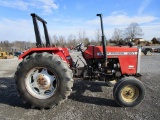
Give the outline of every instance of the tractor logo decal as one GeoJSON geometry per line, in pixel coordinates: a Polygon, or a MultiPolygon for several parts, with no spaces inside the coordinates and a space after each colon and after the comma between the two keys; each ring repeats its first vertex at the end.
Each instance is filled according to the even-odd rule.
{"type": "MultiPolygon", "coordinates": [[[[108,52],[107,55],[137,55],[137,52],[108,52]]],[[[103,56],[103,52],[99,52],[98,51],[97,56],[103,56]]]]}
{"type": "Polygon", "coordinates": [[[130,65],[129,64],[128,69],[135,69],[134,66],[135,65],[130,65]]]}

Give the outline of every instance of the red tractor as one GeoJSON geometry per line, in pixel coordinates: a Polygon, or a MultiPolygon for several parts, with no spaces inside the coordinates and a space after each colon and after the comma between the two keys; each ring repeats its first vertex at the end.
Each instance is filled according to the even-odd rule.
{"type": "Polygon", "coordinates": [[[141,49],[136,47],[129,46],[125,47],[106,46],[106,42],[103,30],[102,14],[96,14],[100,17],[102,34],[102,46],[88,46],[86,50],[82,52],[82,42],[75,48],[79,51],[81,51],[84,61],[80,59],[83,63],[85,67],[78,67],[77,62],[78,61],[74,62],[71,57],[67,48],[51,47],[52,45],[50,41],[46,25],[47,22],[35,14],[31,14],[33,21],[35,31],[36,41],[36,48],[32,48],[22,54],[19,58],[24,60],[18,65],[15,75],[15,78],[18,92],[23,99],[33,107],[42,108],[51,108],[67,99],[67,97],[71,94],[74,80],[72,76],[80,77],[83,79],[106,81],[110,85],[114,86],[113,91],[113,96],[116,101],[120,106],[127,107],[132,107],[138,105],[144,99],[145,91],[144,87],[141,81],[136,78],[140,76],[140,67],[141,49]],[[46,41],[46,47],[42,43],[38,26],[37,21],[38,20],[43,24],[46,41]]]}

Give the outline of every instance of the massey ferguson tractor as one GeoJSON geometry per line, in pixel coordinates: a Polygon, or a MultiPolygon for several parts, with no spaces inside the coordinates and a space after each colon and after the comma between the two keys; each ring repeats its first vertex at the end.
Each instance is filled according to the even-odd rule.
{"type": "Polygon", "coordinates": [[[123,47],[119,46],[106,46],[106,42],[103,30],[103,23],[101,14],[97,14],[100,18],[102,34],[101,46],[89,45],[86,50],[82,50],[82,42],[74,48],[81,52],[83,59],[80,59],[84,66],[82,67],[78,67],[77,61],[72,59],[67,48],[53,47],[50,41],[46,25],[48,23],[37,15],[33,13],[32,16],[35,33],[36,39],[36,47],[30,49],[22,54],[19,58],[24,60],[18,65],[17,70],[15,74],[15,79],[18,92],[21,97],[34,108],[38,108],[42,109],[47,108],[52,108],[57,105],[65,101],[70,94],[71,94],[74,81],[74,77],[78,77],[82,79],[105,81],[108,84],[114,86],[113,91],[113,96],[118,105],[125,107],[132,107],[137,105],[141,103],[144,98],[145,92],[142,82],[136,77],[140,77],[140,69],[141,49],[137,47],[127,46],[123,47]],[[42,22],[44,28],[44,32],[46,41],[45,47],[42,41],[40,35],[38,24],[38,21],[42,22]]]}

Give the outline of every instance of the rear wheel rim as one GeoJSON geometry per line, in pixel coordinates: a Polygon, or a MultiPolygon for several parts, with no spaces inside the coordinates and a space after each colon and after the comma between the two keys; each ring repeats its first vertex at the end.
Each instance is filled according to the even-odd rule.
{"type": "Polygon", "coordinates": [[[139,91],[137,87],[132,85],[127,85],[129,86],[125,86],[121,91],[121,95],[122,99],[126,102],[133,102],[137,99],[139,95],[139,91]]]}
{"type": "Polygon", "coordinates": [[[54,95],[55,92],[57,88],[57,78],[55,73],[48,69],[43,67],[36,67],[32,69],[28,72],[28,73],[25,79],[25,85],[28,92],[34,97],[40,99],[45,99],[49,98],[54,95]]]}

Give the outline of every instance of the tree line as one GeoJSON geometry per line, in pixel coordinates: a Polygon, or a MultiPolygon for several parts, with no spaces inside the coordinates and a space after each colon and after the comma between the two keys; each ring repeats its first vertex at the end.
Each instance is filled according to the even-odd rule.
{"type": "Polygon", "coordinates": [[[8,40],[3,40],[5,41],[0,41],[0,51],[12,52],[21,51],[25,50],[29,48],[35,47],[35,43],[30,42],[22,41],[17,40],[13,42],[9,42],[8,40]]]}
{"type": "MultiPolygon", "coordinates": [[[[85,31],[79,32],[77,38],[75,35],[71,34],[67,37],[67,39],[63,36],[62,35],[58,36],[56,35],[50,36],[50,40],[52,44],[52,46],[61,47],[67,47],[71,49],[77,45],[79,43],[83,43],[85,47],[89,45],[100,45],[101,41],[101,32],[100,30],[96,30],[94,35],[94,39],[89,39],[87,36],[85,31]]],[[[116,44],[120,44],[124,45],[127,44],[128,40],[131,40],[131,42],[137,42],[134,40],[136,37],[140,37],[144,35],[144,34],[139,24],[134,22],[128,26],[128,27],[123,30],[119,29],[120,28],[115,28],[113,32],[112,38],[108,40],[107,39],[107,44],[113,43],[116,44]]],[[[36,47],[36,42],[32,42],[28,41],[29,42],[24,41],[20,41],[18,40],[11,42],[7,41],[9,40],[3,40],[5,41],[0,41],[0,50],[2,51],[13,52],[17,51],[21,51],[25,50],[29,48],[36,47]]],[[[159,42],[155,37],[151,40],[153,44],[158,44],[159,42]]],[[[45,38],[43,37],[42,41],[45,47],[45,38]]],[[[139,41],[136,43],[139,44],[139,41]]]]}
{"type": "Polygon", "coordinates": [[[132,22],[128,27],[122,30],[123,29],[116,28],[114,29],[112,37],[112,42],[116,42],[114,43],[119,42],[123,42],[123,43],[127,41],[136,42],[133,40],[137,37],[140,37],[144,35],[144,34],[139,24],[134,22],[132,22]]]}
{"type": "Polygon", "coordinates": [[[100,45],[101,37],[101,35],[100,30],[96,30],[94,35],[94,39],[89,39],[87,36],[85,31],[80,32],[78,33],[78,37],[74,36],[76,35],[70,34],[66,40],[65,37],[61,36],[56,36],[55,34],[52,38],[51,36],[50,39],[54,46],[67,47],[74,47],[79,43],[83,43],[85,47],[91,44],[96,45],[100,45]]]}
{"type": "MultiPolygon", "coordinates": [[[[101,34],[100,36],[100,32],[101,31],[97,30],[95,32],[95,40],[89,40],[89,38],[87,36],[85,31],[79,32],[78,34],[78,38],[76,38],[76,36],[72,34],[69,35],[67,39],[63,36],[62,35],[58,36],[56,35],[50,36],[51,45],[57,47],[65,47],[72,48],[76,46],[77,44],[82,43],[85,45],[83,46],[88,46],[89,44],[93,44],[98,45],[99,42],[100,44],[101,34]]],[[[27,41],[29,42],[24,41],[16,40],[12,42],[11,42],[8,40],[2,40],[4,41],[0,41],[0,51],[14,52],[19,51],[23,51],[33,47],[36,47],[36,41],[34,42],[27,41]]],[[[46,43],[44,36],[42,36],[42,41],[44,47],[45,45],[45,41],[46,43]]]]}

